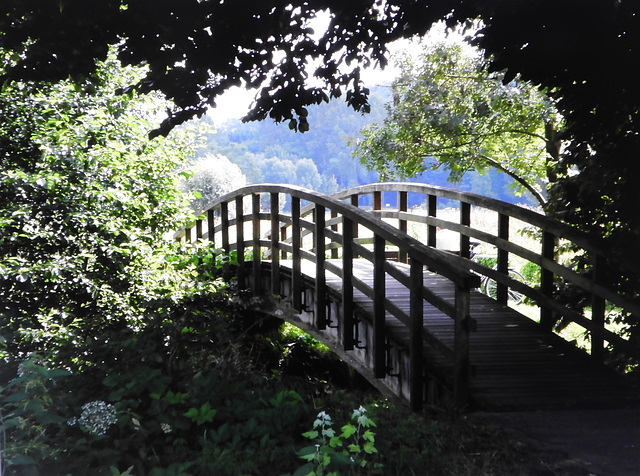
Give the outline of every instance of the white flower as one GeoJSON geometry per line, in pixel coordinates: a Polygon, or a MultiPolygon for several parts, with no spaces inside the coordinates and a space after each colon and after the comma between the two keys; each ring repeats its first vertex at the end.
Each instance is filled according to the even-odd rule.
{"type": "Polygon", "coordinates": [[[76,423],[93,434],[100,435],[104,435],[109,427],[117,423],[117,412],[114,406],[103,401],[93,401],[82,406],[82,412],[79,419],[73,419],[68,422],[68,424],[72,425],[76,423]]]}
{"type": "Polygon", "coordinates": [[[172,429],[170,425],[166,423],[161,423],[160,426],[162,431],[166,434],[168,434],[172,432],[172,429]]]}

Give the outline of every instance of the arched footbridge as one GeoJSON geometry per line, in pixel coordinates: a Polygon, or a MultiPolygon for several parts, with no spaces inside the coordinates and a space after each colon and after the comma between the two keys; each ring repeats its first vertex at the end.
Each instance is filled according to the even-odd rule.
{"type": "Polygon", "coordinates": [[[528,209],[457,190],[411,183],[382,183],[355,188],[330,196],[293,186],[270,184],[248,186],[226,195],[209,205],[196,223],[177,234],[175,238],[188,241],[208,241],[211,246],[237,256],[237,282],[240,287],[253,290],[258,311],[273,314],[309,332],[332,349],[391,399],[407,403],[417,410],[427,401],[448,401],[458,409],[519,410],[606,407],[637,404],[639,391],[622,375],[605,365],[610,343],[636,357],[640,352],[608,325],[607,310],[614,308],[640,318],[640,303],[616,293],[600,278],[610,272],[625,272],[628,279],[635,271],[608,264],[607,253],[593,240],[570,227],[528,209]],[[591,300],[582,313],[553,298],[556,287],[569,283],[591,300]],[[574,271],[567,261],[569,247],[571,255],[581,254],[595,265],[588,275],[574,271]],[[579,347],[554,331],[559,321],[572,330],[579,347]],[[516,270],[527,270],[527,278],[520,278],[516,270]],[[523,296],[525,304],[516,304],[523,296]]]}

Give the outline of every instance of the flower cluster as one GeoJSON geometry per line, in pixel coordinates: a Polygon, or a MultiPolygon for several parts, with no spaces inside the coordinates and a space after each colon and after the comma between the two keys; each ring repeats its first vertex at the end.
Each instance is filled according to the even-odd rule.
{"type": "Polygon", "coordinates": [[[117,423],[117,412],[114,406],[103,401],[91,401],[82,406],[82,412],[79,419],[74,418],[67,423],[73,425],[77,424],[88,431],[92,433],[100,436],[104,435],[109,427],[117,423]]]}

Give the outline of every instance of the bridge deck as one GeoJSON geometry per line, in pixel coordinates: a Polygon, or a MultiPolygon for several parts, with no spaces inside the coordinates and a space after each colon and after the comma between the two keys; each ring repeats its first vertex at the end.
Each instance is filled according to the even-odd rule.
{"type": "MultiPolygon", "coordinates": [[[[473,373],[470,383],[472,408],[484,410],[513,410],[620,407],[638,402],[639,392],[613,371],[594,362],[589,356],[558,336],[544,331],[531,319],[479,292],[471,292],[471,316],[477,321],[477,331],[471,333],[470,356],[473,373]]],[[[453,320],[426,303],[423,317],[425,328],[453,348],[453,320]]],[[[449,363],[425,346],[424,352],[429,372],[445,381],[452,374],[449,363]]],[[[442,296],[453,300],[454,288],[450,282],[434,273],[425,272],[424,284],[442,296]]],[[[408,310],[409,301],[405,288],[400,288],[394,279],[387,277],[387,297],[400,307],[408,310]]],[[[409,343],[408,329],[389,314],[386,323],[395,342],[409,343]]],[[[372,270],[369,261],[354,260],[354,276],[366,282],[372,283],[372,270]]],[[[372,315],[373,304],[369,298],[355,290],[354,301],[362,313],[372,315]]],[[[327,285],[339,294],[342,282],[339,277],[327,272],[327,285]]],[[[303,266],[303,274],[312,279],[314,269],[303,266]]],[[[408,270],[406,265],[395,264],[408,270]]],[[[338,265],[340,260],[330,260],[338,265]]]]}

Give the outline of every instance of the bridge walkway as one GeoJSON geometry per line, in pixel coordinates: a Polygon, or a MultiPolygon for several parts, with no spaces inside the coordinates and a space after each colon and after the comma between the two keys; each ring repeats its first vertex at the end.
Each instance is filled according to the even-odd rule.
{"type": "Polygon", "coordinates": [[[454,408],[490,411],[621,407],[640,403],[640,391],[631,376],[619,374],[608,364],[640,362],[637,333],[640,316],[640,292],[632,285],[640,280],[638,270],[613,255],[604,241],[536,212],[466,192],[413,183],[384,183],[357,187],[330,196],[298,187],[279,184],[252,185],[228,194],[209,204],[195,222],[176,234],[174,238],[222,252],[237,262],[238,287],[252,289],[257,312],[272,312],[311,333],[349,363],[384,394],[419,411],[424,402],[449,400],[454,408]],[[585,338],[587,348],[579,348],[556,333],[558,323],[571,323],[585,338]],[[521,314],[509,300],[512,291],[523,295],[539,315],[530,318],[521,314]],[[439,246],[439,239],[450,234],[458,244],[456,255],[439,246]],[[470,259],[477,244],[496,258],[492,262],[470,259]],[[495,283],[494,299],[476,290],[489,281],[495,283]],[[512,278],[511,269],[531,271],[526,280],[512,278]],[[444,212],[453,205],[457,218],[444,212]],[[630,328],[620,333],[620,320],[630,328]]]}
{"type": "MultiPolygon", "coordinates": [[[[469,385],[469,410],[506,411],[614,408],[638,404],[638,390],[610,368],[603,366],[590,356],[556,334],[547,332],[530,318],[478,291],[471,291],[470,315],[475,322],[475,332],[470,333],[470,362],[472,370],[469,385]]],[[[429,345],[423,347],[426,374],[437,383],[431,387],[430,400],[448,400],[450,396],[432,394],[452,387],[453,363],[429,345]]],[[[448,316],[425,301],[423,322],[425,330],[449,347],[454,347],[454,321],[448,316]]],[[[389,337],[397,347],[408,353],[410,333],[405,324],[388,312],[385,323],[389,337]]],[[[438,274],[425,271],[424,285],[446,300],[454,301],[455,285],[438,274]]],[[[387,275],[386,282],[387,297],[396,305],[408,313],[410,304],[405,287],[387,275]]],[[[374,305],[371,299],[363,293],[355,290],[353,300],[360,319],[373,320],[374,305]]],[[[353,260],[353,275],[373,287],[373,266],[366,260],[353,260]]],[[[326,273],[326,283],[335,299],[340,299],[342,278],[332,273],[326,273]]],[[[315,267],[311,262],[301,268],[309,289],[313,287],[315,267]]],[[[285,277],[292,261],[279,261],[285,277]]],[[[394,264],[408,275],[410,266],[402,263],[394,264]]],[[[327,260],[337,266],[341,266],[341,260],[327,260]]],[[[398,369],[389,368],[388,372],[393,376],[398,369]]],[[[366,342],[361,342],[361,348],[367,348],[366,342]]],[[[394,359],[397,366],[400,359],[394,359]]]]}

